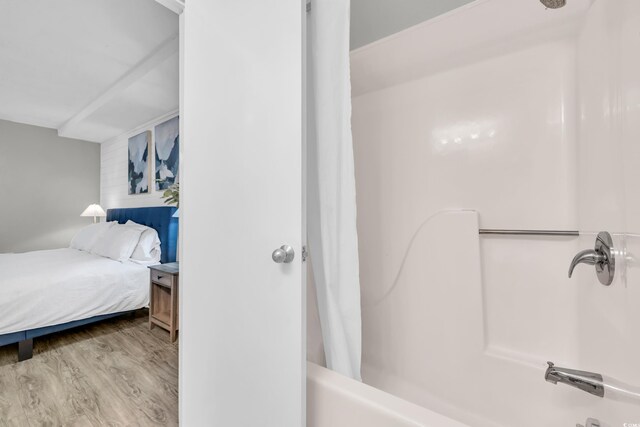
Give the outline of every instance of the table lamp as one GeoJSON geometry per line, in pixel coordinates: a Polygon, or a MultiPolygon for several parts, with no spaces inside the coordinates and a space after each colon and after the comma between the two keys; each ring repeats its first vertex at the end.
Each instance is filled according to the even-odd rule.
{"type": "Polygon", "coordinates": [[[97,222],[97,218],[100,217],[106,217],[106,213],[105,212],[101,206],[97,204],[91,204],[82,212],[80,216],[85,217],[93,217],[95,223],[97,222]]]}

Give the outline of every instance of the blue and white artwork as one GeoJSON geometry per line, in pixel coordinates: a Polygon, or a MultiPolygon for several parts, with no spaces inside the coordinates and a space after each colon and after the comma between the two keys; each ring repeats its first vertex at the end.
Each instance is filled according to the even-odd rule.
{"type": "Polygon", "coordinates": [[[143,132],[128,139],[128,195],[149,193],[150,165],[148,158],[150,149],[151,135],[150,131],[143,132]]]}
{"type": "Polygon", "coordinates": [[[178,182],[179,158],[179,117],[175,117],[160,124],[155,127],[155,168],[156,190],[164,190],[173,184],[178,182]]]}

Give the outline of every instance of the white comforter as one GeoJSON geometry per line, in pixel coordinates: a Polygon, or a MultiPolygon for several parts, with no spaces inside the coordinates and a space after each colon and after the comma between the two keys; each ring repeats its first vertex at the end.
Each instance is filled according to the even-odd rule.
{"type": "Polygon", "coordinates": [[[0,254],[0,335],[8,333],[55,325],[100,315],[137,309],[148,305],[149,295],[149,271],[146,266],[130,262],[123,263],[75,249],[66,248],[53,250],[36,251],[19,254],[0,254]]]}

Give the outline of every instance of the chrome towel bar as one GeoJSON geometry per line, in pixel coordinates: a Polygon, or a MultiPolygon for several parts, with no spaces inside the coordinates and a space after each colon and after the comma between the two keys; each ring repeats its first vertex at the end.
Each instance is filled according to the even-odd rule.
{"type": "Polygon", "coordinates": [[[524,230],[502,229],[479,229],[479,235],[519,235],[542,236],[564,236],[575,237],[579,236],[579,231],[575,230],[524,230]]]}

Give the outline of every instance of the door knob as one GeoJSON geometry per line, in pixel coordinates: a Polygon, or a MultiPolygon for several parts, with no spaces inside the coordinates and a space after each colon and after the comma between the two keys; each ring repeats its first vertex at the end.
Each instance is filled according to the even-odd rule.
{"type": "Polygon", "coordinates": [[[295,256],[294,249],[288,245],[284,245],[279,248],[273,251],[272,256],[273,261],[277,263],[291,263],[295,256]]]}
{"type": "Polygon", "coordinates": [[[615,272],[615,256],[613,253],[613,243],[611,235],[607,232],[600,232],[596,238],[595,249],[583,250],[576,255],[571,262],[568,274],[570,279],[577,264],[586,264],[595,266],[597,276],[599,280],[603,285],[608,286],[612,283],[615,272]]]}

